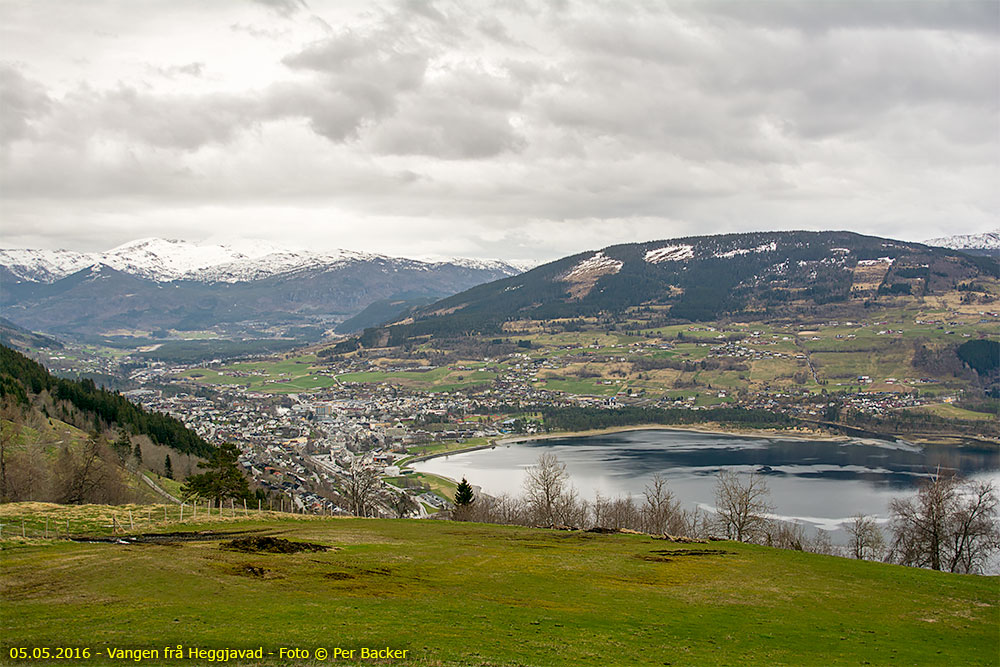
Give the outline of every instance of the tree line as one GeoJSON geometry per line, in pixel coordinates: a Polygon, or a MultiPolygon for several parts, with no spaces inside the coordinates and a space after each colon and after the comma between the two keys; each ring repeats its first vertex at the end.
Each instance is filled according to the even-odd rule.
{"type": "Polygon", "coordinates": [[[613,409],[577,407],[542,408],[545,426],[551,430],[567,430],[571,431],[590,430],[641,424],[682,425],[708,422],[756,427],[788,427],[797,424],[796,420],[785,415],[764,410],[726,407],[719,407],[702,410],[627,406],[613,409]]]}
{"type": "Polygon", "coordinates": [[[893,499],[890,505],[890,518],[884,531],[874,517],[857,515],[845,525],[849,540],[846,547],[835,546],[824,529],[807,536],[803,525],[776,519],[765,477],[758,473],[740,474],[723,468],[716,476],[714,512],[684,509],[661,475],[655,474],[639,499],[629,496],[610,498],[598,494],[593,502],[581,500],[563,463],[553,454],[544,452],[527,472],[522,495],[476,496],[465,478],[456,490],[454,520],[543,527],[587,529],[597,532],[636,531],[680,540],[721,538],[776,547],[887,562],[961,573],[980,573],[1000,548],[1000,504],[995,487],[989,482],[969,481],[939,473],[922,482],[915,497],[893,499]]]}

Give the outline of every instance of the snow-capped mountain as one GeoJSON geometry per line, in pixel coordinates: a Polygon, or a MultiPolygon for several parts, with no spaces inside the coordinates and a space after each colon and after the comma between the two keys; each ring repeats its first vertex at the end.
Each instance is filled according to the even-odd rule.
{"type": "Polygon", "coordinates": [[[931,239],[924,241],[926,245],[962,250],[1000,251],[1000,228],[993,231],[980,234],[968,235],[960,235],[931,239]]]}
{"type": "Polygon", "coordinates": [[[0,249],[0,268],[6,269],[7,277],[17,282],[51,283],[91,266],[103,264],[123,273],[159,282],[179,280],[232,283],[256,280],[305,269],[326,269],[358,262],[382,261],[413,266],[424,264],[428,267],[452,264],[461,267],[494,272],[507,276],[521,273],[521,268],[500,261],[459,259],[432,263],[345,250],[317,251],[294,250],[260,242],[249,242],[238,245],[197,245],[186,241],[148,238],[130,242],[104,252],[86,253],[61,250],[0,249]]]}
{"type": "Polygon", "coordinates": [[[105,252],[85,253],[66,251],[0,250],[0,304],[5,316],[19,325],[72,338],[116,331],[157,331],[223,328],[230,334],[256,336],[273,326],[314,328],[313,339],[323,331],[359,314],[375,302],[388,301],[399,311],[404,303],[422,304],[489,282],[521,273],[519,269],[502,262],[477,260],[423,261],[342,250],[324,251],[295,250],[262,243],[235,245],[204,245],[154,238],[131,242],[105,252]]]}

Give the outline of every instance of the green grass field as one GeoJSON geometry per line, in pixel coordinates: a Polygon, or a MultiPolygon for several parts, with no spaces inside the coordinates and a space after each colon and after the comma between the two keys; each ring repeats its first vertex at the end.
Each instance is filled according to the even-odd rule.
{"type": "MultiPolygon", "coordinates": [[[[154,648],[169,646],[243,649],[261,647],[275,656],[230,664],[327,664],[315,658],[316,649],[376,647],[407,650],[407,659],[379,663],[407,665],[916,664],[996,665],[1000,645],[997,579],[946,574],[726,542],[684,545],[640,535],[606,535],[439,521],[290,518],[185,525],[186,530],[260,530],[275,536],[324,544],[333,550],[292,554],[244,553],[222,550],[219,539],[152,544],[123,544],[4,540],[0,542],[2,614],[0,635],[5,665],[13,647],[89,647],[95,656],[83,664],[122,664],[105,656],[109,647],[154,648]],[[310,658],[279,660],[280,647],[310,651],[310,658]]],[[[341,664],[372,664],[368,661],[336,660],[341,664]]],[[[176,664],[166,660],[147,660],[151,664],[176,664]]]]}
{"type": "Polygon", "coordinates": [[[995,414],[991,414],[964,409],[954,405],[948,404],[935,404],[912,408],[917,411],[927,412],[944,418],[965,420],[982,421],[997,421],[999,417],[995,414]]]}

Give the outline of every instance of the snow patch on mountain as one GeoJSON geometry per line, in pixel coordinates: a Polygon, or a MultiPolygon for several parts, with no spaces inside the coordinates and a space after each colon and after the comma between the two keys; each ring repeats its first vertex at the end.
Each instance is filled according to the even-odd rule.
{"type": "Polygon", "coordinates": [[[713,257],[722,258],[732,258],[741,255],[746,255],[752,253],[772,252],[777,250],[776,242],[772,241],[772,242],[758,246],[752,249],[739,248],[725,252],[715,253],[713,257]]]}
{"type": "Polygon", "coordinates": [[[968,235],[958,235],[925,240],[924,244],[932,246],[949,248],[958,250],[965,249],[990,250],[1000,250],[1000,229],[980,234],[968,235]]]}
{"type": "Polygon", "coordinates": [[[13,274],[18,281],[49,283],[93,265],[95,261],[91,254],[62,250],[0,249],[0,264],[13,274]]]}
{"type": "Polygon", "coordinates": [[[476,270],[493,271],[509,276],[522,272],[517,267],[495,260],[455,260],[431,263],[340,249],[320,252],[290,249],[267,243],[251,241],[227,245],[199,245],[184,241],[155,238],[146,238],[129,242],[102,253],[84,253],[62,250],[0,249],[0,266],[5,267],[19,281],[50,283],[91,266],[103,264],[123,273],[159,282],[186,280],[205,282],[244,282],[302,270],[333,270],[357,262],[381,262],[398,268],[404,264],[409,268],[433,267],[453,264],[476,270]]]}
{"type": "Polygon", "coordinates": [[[615,274],[619,272],[623,265],[621,261],[605,256],[603,252],[599,252],[594,255],[580,262],[562,277],[562,280],[572,282],[594,278],[605,275],[615,274]]]}
{"type": "Polygon", "coordinates": [[[682,261],[694,257],[694,251],[693,246],[684,244],[682,245],[672,245],[648,251],[644,254],[644,259],[647,263],[656,264],[669,261],[682,261]]]}

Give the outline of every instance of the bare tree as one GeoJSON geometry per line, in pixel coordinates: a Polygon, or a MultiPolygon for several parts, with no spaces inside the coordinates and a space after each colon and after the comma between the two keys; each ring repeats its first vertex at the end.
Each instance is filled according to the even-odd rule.
{"type": "Polygon", "coordinates": [[[717,520],[727,538],[743,542],[757,540],[766,534],[769,513],[773,512],[773,507],[768,503],[769,490],[763,477],[756,473],[749,473],[744,484],[737,473],[724,468],[718,473],[715,492],[717,520]]]}
{"type": "Polygon", "coordinates": [[[998,501],[993,484],[985,482],[963,482],[959,478],[938,473],[923,484],[914,498],[895,499],[890,503],[892,542],[888,559],[901,564],[968,573],[980,571],[989,556],[1000,548],[1000,530],[997,523],[998,501]]]}
{"type": "Polygon", "coordinates": [[[392,495],[391,506],[396,515],[396,518],[404,518],[415,512],[419,509],[415,500],[404,490],[400,490],[397,494],[395,491],[392,495]]]}
{"type": "Polygon", "coordinates": [[[547,526],[563,525],[573,522],[579,517],[579,505],[576,492],[569,484],[569,477],[565,465],[552,453],[542,453],[535,466],[528,469],[524,484],[528,512],[536,523],[547,526]]]}
{"type": "Polygon", "coordinates": [[[601,527],[617,530],[626,529],[637,529],[641,527],[641,517],[639,509],[631,496],[620,496],[607,502],[605,509],[605,519],[601,527]]]}
{"type": "Polygon", "coordinates": [[[804,527],[800,524],[792,521],[770,520],[764,524],[764,545],[791,550],[804,551],[808,542],[804,527]]]}
{"type": "Polygon", "coordinates": [[[351,513],[356,516],[363,517],[368,516],[373,508],[373,502],[377,494],[379,483],[379,476],[375,469],[356,464],[352,466],[346,477],[344,495],[348,502],[351,513]]]}
{"type": "Polygon", "coordinates": [[[644,491],[644,503],[642,507],[643,525],[643,531],[650,533],[660,533],[676,535],[686,532],[680,502],[674,495],[667,486],[666,480],[659,473],[655,473],[644,491]]]}
{"type": "Polygon", "coordinates": [[[834,545],[830,536],[830,532],[824,529],[817,529],[813,537],[806,542],[804,547],[807,552],[829,555],[841,555],[841,551],[838,547],[834,545]]]}
{"type": "Polygon", "coordinates": [[[9,499],[8,478],[7,464],[15,444],[20,438],[22,427],[23,415],[19,405],[10,397],[4,397],[0,409],[0,502],[5,502],[9,499]]]}
{"type": "Polygon", "coordinates": [[[885,547],[883,534],[873,517],[866,516],[859,513],[845,527],[849,537],[848,548],[853,558],[861,560],[879,560],[885,547]]]}

